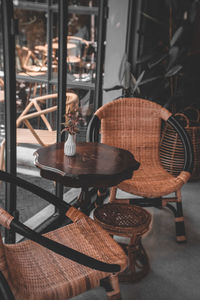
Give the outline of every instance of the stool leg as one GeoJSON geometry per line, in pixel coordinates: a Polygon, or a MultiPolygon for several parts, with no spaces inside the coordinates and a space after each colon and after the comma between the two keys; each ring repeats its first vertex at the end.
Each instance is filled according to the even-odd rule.
{"type": "Polygon", "coordinates": [[[112,287],[112,290],[110,291],[106,291],[107,297],[108,300],[120,300],[121,298],[119,283],[118,275],[116,275],[112,274],[109,278],[109,282],[111,287],[112,287]]]}
{"type": "Polygon", "coordinates": [[[179,189],[176,193],[177,199],[176,207],[177,207],[175,215],[175,219],[176,233],[176,238],[177,242],[181,243],[182,242],[186,242],[186,235],[185,230],[184,219],[182,207],[182,201],[181,192],[179,189]]]}
{"type": "Polygon", "coordinates": [[[95,207],[101,206],[103,204],[105,197],[107,194],[107,189],[105,188],[99,188],[97,192],[97,197],[95,203],[95,207]]]}
{"type": "Polygon", "coordinates": [[[77,206],[81,208],[79,209],[87,215],[89,215],[91,208],[91,198],[90,194],[88,190],[88,188],[82,188],[82,189],[77,201],[77,206]]]}
{"type": "Polygon", "coordinates": [[[112,187],[110,191],[110,198],[109,199],[110,203],[114,202],[116,199],[117,187],[115,186],[116,187],[112,187]]]}
{"type": "Polygon", "coordinates": [[[131,239],[130,244],[126,246],[127,250],[126,252],[124,245],[123,248],[128,256],[128,267],[125,271],[120,274],[119,275],[119,280],[122,282],[135,282],[140,280],[141,279],[148,273],[149,269],[149,262],[148,257],[144,248],[141,241],[141,236],[133,236],[131,239]]]}

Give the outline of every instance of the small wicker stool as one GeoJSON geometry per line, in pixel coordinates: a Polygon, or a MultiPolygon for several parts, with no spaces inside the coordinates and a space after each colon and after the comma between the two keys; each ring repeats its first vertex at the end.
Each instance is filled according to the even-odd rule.
{"type": "Polygon", "coordinates": [[[144,248],[142,244],[141,239],[142,235],[149,230],[149,228],[151,221],[151,215],[147,211],[140,207],[126,204],[122,204],[108,203],[110,204],[105,204],[95,209],[94,214],[94,220],[101,226],[111,235],[121,236],[130,238],[130,242],[128,245],[120,242],[120,244],[128,256],[129,263],[128,264],[128,268],[123,272],[119,276],[120,281],[133,282],[137,281],[141,279],[146,275],[149,270],[149,262],[148,257],[144,248]]]}

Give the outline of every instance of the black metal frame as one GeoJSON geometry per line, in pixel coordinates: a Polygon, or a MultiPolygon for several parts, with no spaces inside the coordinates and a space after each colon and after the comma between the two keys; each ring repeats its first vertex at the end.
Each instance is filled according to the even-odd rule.
{"type": "MultiPolygon", "coordinates": [[[[6,116],[5,120],[6,136],[6,152],[5,161],[6,169],[10,174],[16,175],[16,103],[16,83],[15,60],[15,23],[13,13],[13,5],[12,0],[2,0],[1,7],[1,13],[3,21],[3,36],[4,70],[5,94],[5,110],[6,116]]],[[[17,216],[18,214],[16,210],[16,187],[11,184],[6,184],[6,200],[5,207],[13,216],[17,216]]],[[[15,240],[15,236],[13,233],[6,230],[5,233],[5,238],[7,242],[12,242],[15,240]]]]}
{"type": "Polygon", "coordinates": [[[102,0],[100,1],[99,2],[99,13],[98,28],[98,32],[97,51],[97,56],[96,60],[97,62],[96,71],[95,90],[95,108],[94,106],[95,112],[97,108],[99,108],[102,104],[102,93],[103,75],[102,77],[103,72],[104,50],[105,45],[104,44],[105,39],[106,23],[107,14],[106,13],[108,8],[107,5],[107,0],[102,0]]]}
{"type": "MultiPolygon", "coordinates": [[[[58,35],[59,39],[58,68],[58,100],[57,121],[57,142],[60,142],[64,140],[64,135],[61,135],[62,125],[64,122],[64,116],[66,97],[66,91],[67,83],[66,84],[67,75],[66,77],[67,71],[67,62],[66,64],[67,51],[66,47],[67,41],[67,37],[68,29],[67,31],[68,17],[68,4],[68,0],[66,1],[59,0],[59,30],[58,35]]],[[[57,182],[56,187],[56,194],[59,198],[63,196],[63,186],[57,182]]]]}
{"type": "MultiPolygon", "coordinates": [[[[48,4],[36,2],[37,3],[32,2],[24,1],[22,3],[21,1],[18,5],[14,5],[18,8],[24,9],[27,10],[43,11],[48,10],[48,4]]],[[[69,13],[85,14],[90,15],[98,15],[98,8],[96,7],[79,6],[73,5],[69,5],[69,13]]],[[[51,6],[53,11],[57,12],[59,8],[58,9],[58,4],[52,4],[51,6]]]]}
{"type": "MultiPolygon", "coordinates": [[[[61,130],[61,124],[63,121],[65,108],[64,99],[65,91],[67,86],[90,89],[96,89],[94,100],[96,100],[95,109],[101,105],[102,101],[102,77],[103,69],[104,47],[105,24],[106,18],[106,0],[102,1],[99,1],[99,7],[68,6],[68,1],[59,1],[57,5],[52,4],[52,0],[48,0],[47,4],[24,2],[20,2],[18,8],[27,9],[33,9],[46,11],[49,13],[47,33],[48,49],[48,64],[49,68],[46,80],[38,79],[41,82],[47,83],[49,92],[54,84],[58,83],[58,89],[59,103],[57,123],[57,139],[59,142],[62,138],[60,134],[61,130]],[[68,10],[70,13],[75,12],[79,14],[91,14],[99,16],[98,31],[98,47],[96,76],[95,83],[67,83],[66,72],[66,45],[65,41],[67,37],[67,18],[68,10]],[[53,76],[51,71],[52,57],[51,58],[52,47],[51,43],[52,39],[52,29],[51,29],[53,13],[58,11],[59,17],[59,61],[58,80],[52,77],[53,76]]],[[[3,27],[4,39],[4,65],[5,81],[6,113],[6,157],[7,171],[12,174],[16,175],[16,126],[15,122],[16,118],[16,83],[15,60],[15,33],[13,13],[13,0],[2,0],[2,13],[4,25],[3,27]]],[[[6,208],[13,216],[17,217],[18,213],[16,209],[16,187],[9,184],[7,185],[6,208]]],[[[7,243],[16,241],[14,232],[6,230],[6,241],[7,243]]],[[[56,195],[62,198],[63,192],[63,188],[59,183],[56,188],[56,195]]],[[[59,220],[59,214],[56,218],[57,212],[52,218],[53,222],[59,220]]],[[[16,75],[22,80],[27,80],[27,76],[16,75]]],[[[35,81],[36,79],[30,77],[30,80],[35,81]]],[[[48,224],[51,223],[49,219],[48,224]]]]}

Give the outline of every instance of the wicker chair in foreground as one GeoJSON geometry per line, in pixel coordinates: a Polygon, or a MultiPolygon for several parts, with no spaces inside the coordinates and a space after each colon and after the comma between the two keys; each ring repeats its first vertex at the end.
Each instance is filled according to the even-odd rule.
{"type": "MultiPolygon", "coordinates": [[[[52,127],[50,123],[47,118],[47,114],[51,114],[57,110],[57,105],[46,108],[47,101],[52,100],[56,100],[58,95],[55,93],[53,94],[49,94],[31,99],[29,103],[17,119],[16,123],[17,131],[17,144],[37,144],[43,146],[47,146],[52,144],[56,142],[56,136],[57,132],[52,127]],[[30,121],[37,118],[46,128],[40,129],[35,129],[33,125],[32,125],[30,121]]],[[[79,99],[76,93],[68,92],[66,94],[66,107],[65,111],[67,112],[71,109],[79,107],[79,99]]],[[[0,169],[4,169],[4,159],[5,139],[1,142],[0,153],[0,169]]]]}
{"type": "Polygon", "coordinates": [[[176,232],[176,238],[178,242],[182,242],[186,240],[181,198],[181,187],[187,182],[190,177],[192,169],[192,157],[193,157],[191,144],[185,131],[182,127],[169,111],[157,104],[148,100],[133,98],[122,98],[106,104],[97,110],[88,127],[87,138],[88,141],[96,141],[98,138],[98,132],[100,125],[101,142],[107,144],[117,147],[126,149],[133,153],[135,158],[141,163],[140,168],[134,173],[134,177],[121,183],[117,186],[111,189],[110,202],[115,202],[128,203],[146,206],[153,206],[161,208],[166,206],[172,210],[175,214],[176,232]],[[183,143],[185,151],[185,162],[183,171],[176,177],[174,177],[164,170],[160,163],[159,152],[161,128],[161,120],[168,122],[176,131],[179,135],[183,143]],[[116,199],[117,188],[129,193],[142,197],[142,199],[116,199]],[[174,197],[164,197],[172,193],[175,193],[174,197]],[[176,204],[176,208],[172,205],[172,201],[176,204]]]}
{"type": "Polygon", "coordinates": [[[118,272],[125,269],[127,264],[127,258],[120,246],[99,226],[91,219],[75,208],[48,192],[41,188],[3,171],[0,171],[0,180],[14,184],[31,192],[46,200],[60,209],[66,212],[66,216],[73,222],[43,235],[35,232],[16,220],[4,210],[0,207],[0,224],[9,229],[13,230],[29,239],[16,244],[3,244],[0,236],[0,292],[1,300],[64,300],[69,299],[101,284],[107,289],[107,295],[108,299],[120,299],[120,293],[118,279],[118,272]]]}

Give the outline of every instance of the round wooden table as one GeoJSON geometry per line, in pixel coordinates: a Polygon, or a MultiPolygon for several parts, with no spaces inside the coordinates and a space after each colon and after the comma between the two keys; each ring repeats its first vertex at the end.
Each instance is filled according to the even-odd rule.
{"type": "Polygon", "coordinates": [[[100,143],[77,143],[77,151],[75,156],[71,157],[64,155],[64,143],[57,143],[52,145],[38,149],[34,154],[35,156],[35,165],[40,169],[40,173],[42,177],[58,182],[69,187],[81,187],[82,191],[78,201],[80,207],[83,211],[87,207],[90,202],[88,190],[89,187],[101,188],[105,188],[117,185],[122,181],[126,179],[130,179],[132,177],[133,171],[139,169],[139,163],[135,160],[133,155],[127,150],[117,148],[100,143]]]}

